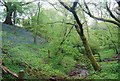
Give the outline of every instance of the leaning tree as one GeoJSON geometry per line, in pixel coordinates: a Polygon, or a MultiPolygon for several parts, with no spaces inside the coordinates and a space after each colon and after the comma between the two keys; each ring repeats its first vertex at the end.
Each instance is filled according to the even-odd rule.
{"type": "Polygon", "coordinates": [[[83,28],[83,24],[81,23],[80,19],[77,14],[76,9],[75,9],[77,5],[79,0],[75,0],[75,2],[73,2],[73,6],[71,7],[67,6],[65,3],[60,0],[59,1],[63,7],[73,14],[74,17],[77,23],[74,25],[76,29],[76,30],[80,37],[84,46],[86,53],[86,55],[90,60],[95,71],[96,70],[100,70],[101,69],[100,65],[99,65],[94,57],[90,47],[86,38],[84,34],[83,28]]]}

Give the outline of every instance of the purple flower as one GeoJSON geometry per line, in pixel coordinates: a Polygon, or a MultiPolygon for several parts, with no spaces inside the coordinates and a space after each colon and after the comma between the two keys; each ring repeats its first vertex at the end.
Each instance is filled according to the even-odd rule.
{"type": "Polygon", "coordinates": [[[17,41],[17,39],[13,38],[14,41],[17,41]]]}

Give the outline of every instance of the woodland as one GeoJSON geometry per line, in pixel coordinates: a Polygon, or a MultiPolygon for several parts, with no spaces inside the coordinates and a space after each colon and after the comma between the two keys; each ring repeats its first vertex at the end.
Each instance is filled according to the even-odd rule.
{"type": "Polygon", "coordinates": [[[80,81],[85,80],[112,80],[119,81],[120,77],[120,66],[119,62],[120,60],[120,43],[119,39],[120,33],[120,0],[62,0],[7,0],[0,0],[0,49],[1,47],[0,54],[0,66],[1,72],[0,80],[5,81],[24,81],[28,80],[35,81],[67,81],[71,80],[72,81],[76,80],[80,81]]]}

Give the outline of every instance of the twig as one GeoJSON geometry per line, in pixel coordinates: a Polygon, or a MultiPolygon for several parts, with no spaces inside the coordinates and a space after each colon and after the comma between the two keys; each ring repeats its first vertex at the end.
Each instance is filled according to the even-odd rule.
{"type": "Polygon", "coordinates": [[[25,65],[31,69],[33,67],[31,66],[27,63],[27,62],[23,62],[25,65]]]}

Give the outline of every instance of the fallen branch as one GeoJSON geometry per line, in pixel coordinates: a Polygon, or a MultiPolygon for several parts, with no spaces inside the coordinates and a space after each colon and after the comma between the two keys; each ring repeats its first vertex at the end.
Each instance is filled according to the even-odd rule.
{"type": "Polygon", "coordinates": [[[23,64],[27,65],[25,66],[31,69],[33,67],[26,62],[23,62],[23,64]]]}
{"type": "Polygon", "coordinates": [[[104,62],[113,61],[117,61],[119,59],[115,57],[111,57],[113,58],[106,58],[101,61],[104,62]]]}
{"type": "Polygon", "coordinates": [[[2,65],[1,64],[1,69],[5,72],[6,72],[17,78],[18,78],[18,75],[17,74],[12,72],[4,66],[2,65]]]}

